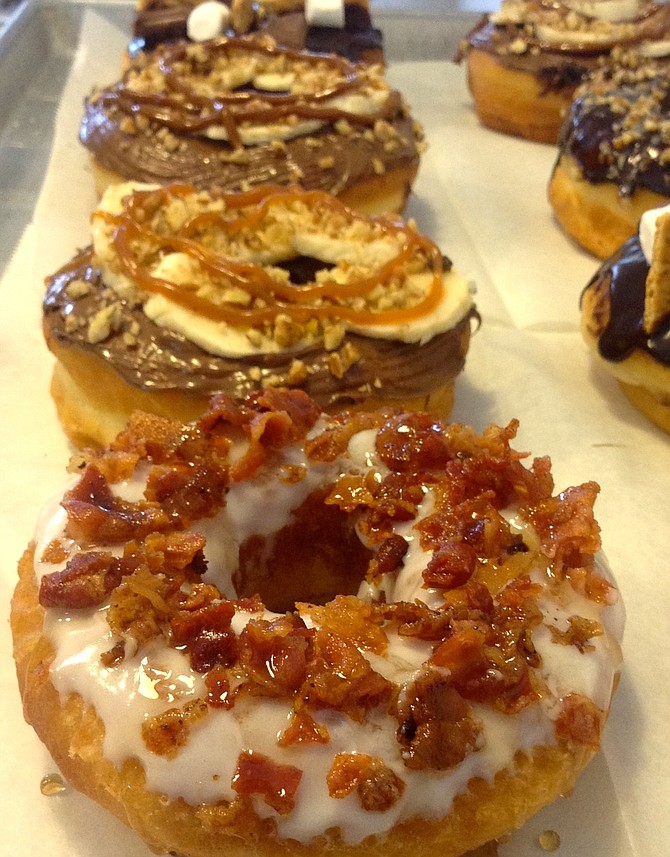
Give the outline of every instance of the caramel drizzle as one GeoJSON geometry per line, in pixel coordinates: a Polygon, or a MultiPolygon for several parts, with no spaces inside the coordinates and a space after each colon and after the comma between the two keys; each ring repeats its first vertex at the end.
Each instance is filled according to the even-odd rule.
{"type": "Polygon", "coordinates": [[[314,92],[295,95],[262,91],[231,90],[209,96],[197,93],[184,81],[183,74],[174,68],[178,62],[188,62],[187,47],[184,43],[163,47],[163,54],[157,61],[168,91],[163,93],[139,93],[131,89],[125,79],[100,97],[103,102],[116,101],[121,109],[128,114],[142,114],[148,119],[177,132],[197,133],[214,126],[224,127],[230,145],[237,147],[241,145],[239,126],[242,122],[248,123],[267,124],[291,116],[331,123],[343,118],[370,127],[379,119],[392,114],[398,107],[397,100],[390,96],[382,109],[366,115],[356,114],[324,103],[332,98],[362,87],[363,80],[356,66],[337,56],[302,53],[243,38],[221,38],[208,43],[209,54],[221,53],[233,49],[272,56],[283,55],[290,60],[330,66],[339,77],[339,81],[314,92]]]}
{"type": "Polygon", "coordinates": [[[226,195],[226,211],[247,210],[230,219],[217,211],[198,214],[184,224],[179,234],[160,235],[142,224],[146,203],[151,209],[166,202],[170,195],[185,196],[195,191],[188,185],[172,185],[155,190],[138,191],[125,199],[123,211],[115,215],[105,212],[95,213],[114,226],[112,241],[125,274],[143,291],[162,295],[171,301],[203,317],[239,328],[258,327],[282,314],[300,323],[313,319],[338,319],[360,326],[402,324],[424,316],[435,310],[444,295],[442,254],[433,242],[403,225],[381,218],[365,218],[356,214],[325,192],[270,186],[243,193],[226,195]],[[386,236],[402,236],[403,242],[397,255],[381,266],[375,274],[358,278],[344,284],[331,280],[297,285],[280,282],[272,278],[260,264],[237,261],[210,251],[191,236],[204,225],[212,226],[230,235],[254,230],[271,206],[288,205],[298,200],[303,201],[309,210],[322,211],[326,208],[344,215],[349,219],[373,220],[386,236]],[[150,244],[161,251],[186,253],[213,277],[220,277],[264,302],[261,307],[243,307],[230,303],[217,304],[184,289],[165,279],[153,276],[136,256],[133,245],[137,241],[150,244]],[[358,309],[338,303],[338,299],[365,298],[377,285],[387,283],[420,251],[427,256],[427,268],[432,271],[432,281],[423,299],[411,307],[381,311],[358,309]]]}

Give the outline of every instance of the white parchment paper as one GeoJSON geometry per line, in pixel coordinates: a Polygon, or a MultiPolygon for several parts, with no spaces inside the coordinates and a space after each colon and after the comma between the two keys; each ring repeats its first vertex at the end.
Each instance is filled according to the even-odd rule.
{"type": "MultiPolygon", "coordinates": [[[[628,404],[613,381],[594,368],[578,333],[580,291],[596,268],[596,262],[569,242],[554,223],[546,199],[546,186],[556,150],[481,129],[473,115],[462,69],[445,62],[405,62],[390,66],[389,77],[405,96],[425,128],[429,144],[407,213],[475,283],[483,325],[472,341],[466,369],[457,382],[454,418],[481,428],[490,422],[522,421],[515,447],[552,458],[557,489],[593,479],[602,486],[596,508],[605,548],[626,604],[625,668],[605,736],[603,752],[581,778],[573,795],[542,812],[500,849],[501,857],[538,857],[537,833],[550,828],[560,833],[562,857],[653,857],[667,853],[670,689],[666,680],[667,642],[670,637],[670,574],[668,570],[670,462],[670,440],[628,404]]],[[[40,334],[43,277],[63,265],[88,239],[88,220],[96,199],[86,153],[77,141],[82,99],[94,84],[116,80],[127,35],[88,11],[57,121],[52,159],[34,218],[0,286],[3,312],[0,318],[1,439],[5,462],[0,500],[0,604],[6,617],[18,558],[30,540],[40,507],[62,484],[70,451],[57,422],[48,391],[52,361],[40,334]]],[[[0,624],[0,711],[5,739],[0,768],[4,823],[0,853],[20,857],[150,857],[134,834],[91,802],[71,791],[51,799],[40,795],[39,780],[56,769],[31,729],[23,723],[12,661],[8,622],[0,624]]]]}

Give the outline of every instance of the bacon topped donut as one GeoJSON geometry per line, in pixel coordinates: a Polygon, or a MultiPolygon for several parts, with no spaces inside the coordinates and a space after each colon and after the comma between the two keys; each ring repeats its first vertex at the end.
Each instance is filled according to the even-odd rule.
{"type": "Polygon", "coordinates": [[[109,187],[93,217],[93,244],[48,281],[43,317],[46,342],[57,358],[52,389],[64,426],[75,442],[109,442],[136,408],[190,420],[200,414],[215,392],[239,396],[270,385],[301,387],[327,409],[383,403],[428,409],[443,416],[451,409],[454,379],[463,367],[475,312],[469,284],[413,225],[359,215],[325,192],[265,187],[242,194],[208,194],[187,185],[153,186],[125,184],[109,187]]]}
{"type": "Polygon", "coordinates": [[[293,854],[400,855],[437,853],[454,857],[514,829],[542,805],[571,790],[578,773],[597,750],[619,667],[621,618],[616,589],[606,575],[593,508],[599,486],[590,482],[555,494],[547,457],[527,467],[511,445],[517,424],[478,433],[464,425],[440,423],[426,413],[359,412],[326,419],[304,393],[273,388],[242,401],[220,396],[196,424],[137,414],[108,450],[76,459],[76,475],[57,506],[43,513],[34,544],[22,559],[12,615],[17,670],[27,717],[73,784],[108,807],[156,848],[193,857],[293,854]]]}
{"type": "Polygon", "coordinates": [[[549,183],[548,196],[558,222],[577,243],[604,260],[617,251],[621,244],[636,233],[641,216],[645,211],[665,205],[670,199],[670,62],[668,58],[651,60],[635,52],[620,52],[615,55],[616,62],[604,67],[579,89],[561,130],[558,155],[549,183]]]}
{"type": "Polygon", "coordinates": [[[356,66],[341,57],[293,51],[277,46],[274,40],[230,37],[194,44],[183,42],[160,46],[151,54],[140,54],[118,83],[96,90],[86,101],[79,137],[92,155],[99,190],[120,179],[165,183],[182,180],[202,188],[238,191],[266,183],[299,184],[309,189],[327,190],[368,213],[402,212],[420,163],[421,131],[412,119],[399,93],[390,88],[378,66],[356,66]]]}
{"type": "Polygon", "coordinates": [[[499,10],[484,17],[464,40],[459,57],[466,59],[469,85],[477,114],[482,124],[495,130],[540,142],[556,143],[564,114],[571,103],[576,89],[618,47],[636,47],[652,57],[669,50],[670,8],[665,4],[639,0],[564,0],[557,2],[530,0],[503,0],[499,10]]]}

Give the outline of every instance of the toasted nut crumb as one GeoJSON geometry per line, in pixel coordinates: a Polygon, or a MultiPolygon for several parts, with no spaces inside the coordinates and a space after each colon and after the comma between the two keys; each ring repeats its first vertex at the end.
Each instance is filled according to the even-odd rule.
{"type": "Polygon", "coordinates": [[[75,300],[91,293],[91,285],[87,281],[80,279],[75,279],[70,282],[67,287],[66,290],[67,295],[70,299],[75,300]]]}

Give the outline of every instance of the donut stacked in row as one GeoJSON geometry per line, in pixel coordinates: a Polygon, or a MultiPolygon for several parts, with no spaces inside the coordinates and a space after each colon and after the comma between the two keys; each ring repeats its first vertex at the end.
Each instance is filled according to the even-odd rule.
{"type": "MultiPolygon", "coordinates": [[[[607,262],[587,288],[582,304],[582,327],[587,343],[598,353],[600,362],[618,377],[632,402],[662,428],[668,429],[670,400],[667,351],[661,344],[669,325],[670,279],[657,260],[652,266],[651,249],[643,257],[636,238],[642,217],[650,211],[650,222],[656,222],[658,211],[670,203],[670,94],[667,83],[670,58],[670,5],[645,2],[601,0],[595,2],[533,3],[522,0],[503,0],[500,11],[484,18],[465,39],[460,58],[467,60],[468,80],[478,118],[487,127],[534,141],[557,144],[558,152],[548,183],[548,200],[557,223],[580,247],[607,262]],[[624,263],[635,245],[642,265],[630,266],[624,263]],[[643,307],[654,304],[653,322],[643,307]]],[[[658,260],[666,255],[659,245],[668,238],[659,237],[655,252],[658,260]]]]}
{"type": "MultiPolygon", "coordinates": [[[[477,315],[469,284],[431,240],[399,219],[418,168],[422,137],[400,95],[390,89],[379,66],[355,65],[340,54],[316,55],[263,34],[265,23],[292,13],[266,0],[253,7],[233,1],[228,21],[236,32],[204,40],[173,38],[125,57],[123,78],[87,98],[80,138],[91,154],[102,199],[92,216],[90,244],[47,279],[43,333],[56,359],[52,391],[64,429],[82,449],[72,460],[73,477],[56,503],[46,508],[20,565],[11,619],[18,679],[26,716],[70,782],[133,828],[155,850],[195,857],[335,853],[357,857],[422,853],[482,857],[537,810],[567,792],[599,747],[621,664],[622,606],[603,554],[593,507],[600,488],[591,481],[556,493],[548,457],[531,461],[512,447],[518,423],[478,431],[446,420],[477,315]]],[[[164,6],[175,21],[184,8],[164,6]]]]}

